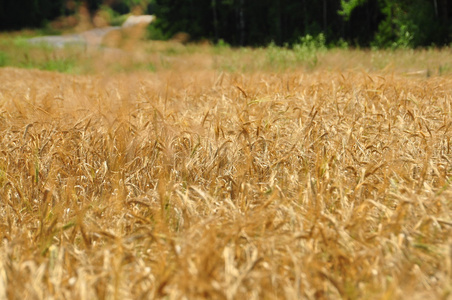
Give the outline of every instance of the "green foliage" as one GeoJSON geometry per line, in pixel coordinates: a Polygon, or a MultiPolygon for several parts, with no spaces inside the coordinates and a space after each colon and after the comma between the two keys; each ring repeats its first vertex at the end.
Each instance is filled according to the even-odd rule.
{"type": "Polygon", "coordinates": [[[63,49],[56,49],[46,44],[41,44],[35,45],[31,44],[27,41],[28,35],[14,35],[12,36],[3,37],[0,41],[0,67],[7,66],[12,66],[26,68],[31,68],[68,73],[77,73],[79,70],[77,61],[80,59],[80,55],[85,51],[82,48],[70,47],[63,49]]]}
{"type": "Polygon", "coordinates": [[[434,44],[441,43],[441,25],[438,19],[435,15],[434,9],[432,4],[423,0],[416,0],[409,3],[405,1],[398,1],[384,0],[382,4],[382,11],[386,18],[380,24],[374,40],[373,45],[377,47],[390,48],[394,49],[401,48],[410,48],[434,44]]]}
{"type": "Polygon", "coordinates": [[[127,20],[128,16],[129,15],[119,15],[112,17],[110,20],[110,25],[113,26],[120,26],[127,20]]]}
{"type": "MultiPolygon", "coordinates": [[[[446,0],[433,1],[429,0],[341,0],[313,1],[287,0],[283,2],[268,0],[255,1],[235,0],[208,0],[186,1],[164,0],[134,0],[114,1],[92,0],[88,1],[76,0],[75,8],[86,2],[92,14],[99,9],[108,16],[112,25],[121,25],[126,18],[125,14],[135,10],[156,15],[158,19],[148,28],[148,38],[156,40],[166,40],[181,32],[189,34],[192,40],[201,40],[208,39],[215,42],[222,40],[233,46],[264,46],[273,41],[279,46],[286,44],[304,44],[298,40],[299,36],[316,36],[322,32],[327,45],[338,45],[343,48],[353,44],[359,47],[398,48],[423,47],[432,45],[443,46],[451,44],[452,16],[452,8],[446,0]],[[104,3],[112,3],[109,7],[104,3]]],[[[51,20],[61,15],[73,14],[76,9],[68,10],[66,0],[18,0],[16,1],[0,1],[0,29],[9,29],[44,26],[51,20]]],[[[47,27],[41,34],[59,34],[59,32],[49,32],[47,27]]]]}
{"type": "MultiPolygon", "coordinates": [[[[375,48],[389,48],[393,49],[402,48],[410,48],[422,46],[437,45],[447,45],[451,37],[448,33],[448,29],[447,16],[449,14],[447,6],[441,6],[443,2],[439,1],[435,2],[424,0],[416,0],[410,1],[404,0],[400,1],[396,0],[379,0],[379,12],[382,18],[375,33],[374,38],[371,44],[375,48]],[[440,18],[441,13],[447,17],[440,18]]],[[[338,13],[343,16],[347,22],[352,14],[358,7],[370,2],[366,0],[351,0],[349,1],[341,0],[341,9],[338,13]]]]}
{"type": "Polygon", "coordinates": [[[129,8],[133,8],[138,6],[144,8],[146,7],[154,1],[152,0],[123,0],[123,1],[129,8]]]}
{"type": "Polygon", "coordinates": [[[281,47],[277,46],[274,42],[271,42],[267,47],[266,51],[268,63],[271,66],[278,69],[285,69],[290,65],[294,66],[293,65],[294,60],[295,62],[294,56],[292,51],[286,47],[281,47]]]}
{"type": "Polygon", "coordinates": [[[121,26],[123,22],[127,19],[128,15],[122,15],[116,11],[111,8],[110,6],[106,5],[101,5],[99,9],[99,10],[103,16],[104,15],[111,26],[121,26]]]}
{"type": "Polygon", "coordinates": [[[326,41],[325,37],[323,33],[321,33],[316,36],[312,36],[309,34],[300,38],[298,43],[295,43],[293,47],[296,52],[302,52],[315,53],[323,51],[327,50],[326,49],[326,41]]]}
{"type": "MultiPolygon", "coordinates": [[[[106,11],[111,15],[116,15],[116,11],[126,13],[130,12],[135,8],[140,8],[141,12],[147,13],[149,7],[153,6],[154,0],[130,0],[114,1],[92,0],[85,1],[81,0],[74,0],[74,8],[68,9],[68,0],[17,0],[13,1],[0,1],[0,30],[14,30],[24,28],[39,28],[45,26],[47,22],[61,16],[72,14],[76,13],[76,9],[85,2],[89,10],[92,14],[100,9],[106,11]],[[110,6],[103,5],[106,3],[112,3],[110,6]]],[[[116,21],[120,21],[113,18],[116,21]]]]}
{"type": "Polygon", "coordinates": [[[267,48],[267,58],[270,65],[275,67],[278,69],[286,69],[290,67],[304,66],[310,68],[314,67],[318,64],[319,55],[327,51],[325,37],[322,33],[316,36],[312,36],[308,34],[308,35],[299,38],[298,42],[293,44],[291,48],[287,44],[283,47],[279,47],[273,42],[270,43],[267,48]]]}
{"type": "Polygon", "coordinates": [[[230,48],[230,44],[229,44],[222,39],[219,39],[216,45],[216,47],[221,48],[230,48]]]}
{"type": "MultiPolygon", "coordinates": [[[[31,48],[33,46],[28,42],[28,38],[30,37],[23,35],[19,35],[21,36],[17,36],[12,39],[12,44],[18,49],[25,50],[25,51],[31,48]]],[[[46,46],[40,46],[42,48],[46,46]]]]}
{"type": "Polygon", "coordinates": [[[7,53],[3,51],[0,51],[0,67],[2,67],[7,66],[9,61],[9,57],[7,53]]]}
{"type": "Polygon", "coordinates": [[[348,49],[349,49],[349,43],[343,39],[341,37],[337,42],[330,47],[331,48],[348,49]]]}
{"type": "Polygon", "coordinates": [[[74,59],[68,58],[58,58],[56,59],[48,60],[42,63],[41,67],[40,65],[39,67],[44,70],[61,72],[66,73],[72,73],[76,65],[76,61],[74,59]]]}
{"type": "MultiPolygon", "coordinates": [[[[231,50],[231,46],[222,39],[219,39],[217,43],[214,45],[213,49],[213,53],[217,54],[226,55],[230,56],[232,60],[234,54],[231,50]]],[[[228,68],[224,68],[222,69],[226,69],[228,68]]]]}
{"type": "Polygon", "coordinates": [[[297,62],[308,62],[309,66],[313,67],[317,64],[318,60],[318,54],[326,51],[326,41],[325,37],[322,33],[314,37],[308,34],[307,36],[301,37],[299,43],[293,44],[293,50],[295,54],[297,62]]]}
{"type": "Polygon", "coordinates": [[[35,32],[35,36],[44,36],[57,35],[61,35],[62,33],[62,31],[58,29],[52,27],[48,21],[46,20],[44,20],[41,25],[41,27],[36,29],[35,32]]]}
{"type": "Polygon", "coordinates": [[[153,40],[167,40],[172,37],[171,36],[169,32],[166,32],[159,27],[155,26],[155,24],[151,24],[151,25],[147,27],[147,38],[153,40]]]}
{"type": "Polygon", "coordinates": [[[340,3],[341,8],[338,12],[339,15],[343,16],[345,20],[349,20],[352,12],[359,6],[363,5],[367,0],[341,0],[340,3]]]}
{"type": "Polygon", "coordinates": [[[45,24],[47,20],[51,20],[61,15],[65,7],[66,1],[62,0],[17,0],[15,1],[0,1],[0,30],[12,30],[27,27],[35,27],[33,28],[41,27],[45,24]]]}

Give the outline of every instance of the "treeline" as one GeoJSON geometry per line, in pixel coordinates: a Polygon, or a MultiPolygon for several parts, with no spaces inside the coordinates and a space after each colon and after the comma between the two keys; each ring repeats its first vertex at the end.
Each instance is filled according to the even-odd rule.
{"type": "Polygon", "coordinates": [[[440,46],[449,45],[452,40],[452,4],[447,0],[309,0],[261,0],[257,1],[235,0],[156,0],[155,12],[158,18],[154,25],[155,35],[170,36],[180,31],[187,32],[195,39],[205,38],[217,41],[221,39],[233,45],[265,45],[271,42],[281,45],[296,43],[301,36],[324,34],[329,44],[345,43],[354,46],[399,47],[440,46]]]}
{"type": "Polygon", "coordinates": [[[40,28],[46,26],[47,23],[59,17],[73,15],[77,14],[81,6],[84,6],[92,16],[103,6],[108,7],[119,13],[125,14],[130,12],[132,8],[139,6],[143,7],[143,12],[150,10],[152,0],[0,0],[0,30],[16,30],[26,28],[40,28]]]}
{"type": "Polygon", "coordinates": [[[1,0],[0,5],[0,30],[7,30],[42,26],[48,21],[58,17],[75,13],[77,6],[84,5],[93,13],[102,6],[107,6],[120,13],[129,13],[134,6],[141,6],[144,13],[156,14],[157,20],[150,28],[150,37],[162,39],[169,38],[180,32],[188,33],[193,40],[206,39],[216,42],[223,41],[235,46],[248,45],[255,46],[266,45],[272,42],[281,45],[297,43],[301,37],[308,35],[315,36],[323,32],[328,44],[345,44],[362,47],[402,47],[443,46],[452,44],[452,3],[448,0],[270,0],[251,1],[247,0],[83,0],[1,0]]]}

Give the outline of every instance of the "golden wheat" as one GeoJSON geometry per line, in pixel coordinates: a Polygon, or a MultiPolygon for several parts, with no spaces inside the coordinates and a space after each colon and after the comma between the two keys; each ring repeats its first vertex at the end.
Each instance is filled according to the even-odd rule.
{"type": "Polygon", "coordinates": [[[451,108],[452,82],[450,77],[419,78],[379,72],[319,70],[308,73],[298,70],[279,73],[254,71],[240,73],[205,68],[184,66],[154,73],[138,72],[108,76],[99,74],[79,76],[10,68],[0,69],[0,234],[0,299],[140,299],[155,298],[178,299],[212,298],[217,299],[384,299],[429,298],[448,299],[452,292],[452,191],[451,108]]]}

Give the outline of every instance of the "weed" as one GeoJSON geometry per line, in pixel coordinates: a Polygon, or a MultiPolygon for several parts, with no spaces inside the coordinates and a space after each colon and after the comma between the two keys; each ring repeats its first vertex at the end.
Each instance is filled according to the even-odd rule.
{"type": "Polygon", "coordinates": [[[8,54],[2,51],[0,51],[0,67],[7,66],[9,62],[9,58],[8,54]]]}

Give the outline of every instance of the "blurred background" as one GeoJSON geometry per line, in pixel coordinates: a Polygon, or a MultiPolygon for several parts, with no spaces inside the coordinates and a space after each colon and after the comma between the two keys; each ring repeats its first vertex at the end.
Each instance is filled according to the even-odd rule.
{"type": "Polygon", "coordinates": [[[450,46],[452,39],[452,3],[447,0],[284,0],[277,1],[271,0],[248,1],[240,0],[71,0],[1,0],[0,5],[0,31],[14,31],[24,29],[41,29],[42,34],[54,34],[71,33],[108,26],[119,26],[131,15],[147,14],[156,16],[156,20],[147,27],[146,38],[158,40],[170,39],[176,36],[183,40],[204,41],[229,44],[233,46],[260,46],[272,43],[280,46],[296,44],[301,37],[321,35],[327,45],[338,46],[344,45],[356,47],[397,48],[435,47],[450,46]]]}

